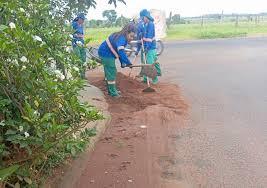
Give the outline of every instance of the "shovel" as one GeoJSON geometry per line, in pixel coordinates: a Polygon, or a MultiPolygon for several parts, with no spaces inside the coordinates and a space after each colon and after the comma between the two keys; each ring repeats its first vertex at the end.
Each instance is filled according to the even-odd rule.
{"type": "MultiPolygon", "coordinates": [[[[133,61],[132,60],[133,64],[134,64],[137,58],[136,54],[133,61]]],[[[131,77],[132,70],[131,68],[129,75],[127,76],[131,77]]]]}
{"type": "MultiPolygon", "coordinates": [[[[147,82],[147,88],[144,89],[143,92],[155,92],[155,89],[151,88],[150,86],[150,82],[148,76],[146,80],[147,82]]],[[[146,54],[145,53],[143,39],[141,41],[142,45],[142,49],[144,57],[144,65],[146,65],[142,68],[144,68],[148,66],[150,65],[147,65],[146,54]]],[[[141,71],[141,73],[144,72],[145,72],[145,71],[141,71]]],[[[146,71],[146,72],[147,73],[150,71],[146,71]]],[[[156,68],[153,66],[152,66],[152,67],[156,68]]]]}
{"type": "Polygon", "coordinates": [[[154,65],[155,64],[142,64],[138,65],[132,65],[131,68],[137,67],[141,67],[142,68],[140,74],[141,78],[143,76],[146,76],[152,79],[155,79],[157,75],[157,71],[154,65]]]}

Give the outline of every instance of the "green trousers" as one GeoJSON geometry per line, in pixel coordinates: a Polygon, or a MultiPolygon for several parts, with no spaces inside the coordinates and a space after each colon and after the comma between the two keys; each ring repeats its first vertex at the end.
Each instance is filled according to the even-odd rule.
{"type": "MultiPolygon", "coordinates": [[[[161,76],[162,73],[161,72],[160,64],[159,63],[155,63],[157,61],[157,59],[158,59],[156,50],[149,50],[146,54],[146,60],[147,64],[153,64],[154,62],[155,64],[155,68],[156,68],[158,76],[161,76]]],[[[152,80],[153,84],[159,83],[158,82],[158,77],[157,77],[152,80]]],[[[147,80],[147,77],[145,76],[144,75],[143,80],[146,84],[147,80]]],[[[144,60],[143,53],[141,55],[142,61],[144,64],[144,60]]]]}
{"type": "Polygon", "coordinates": [[[116,85],[117,69],[116,70],[115,59],[113,58],[105,58],[101,57],[101,61],[103,65],[104,69],[105,78],[107,82],[107,86],[108,94],[113,97],[119,96],[118,91],[116,85]]]}
{"type": "Polygon", "coordinates": [[[81,62],[79,69],[80,67],[80,74],[82,79],[85,79],[85,69],[86,69],[84,65],[86,62],[86,52],[84,47],[77,46],[73,47],[74,52],[79,58],[81,62]]]}

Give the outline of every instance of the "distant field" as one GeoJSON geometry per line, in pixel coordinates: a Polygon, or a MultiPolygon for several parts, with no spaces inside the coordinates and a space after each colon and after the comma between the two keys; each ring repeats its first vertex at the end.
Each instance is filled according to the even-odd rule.
{"type": "MultiPolygon", "coordinates": [[[[202,28],[200,24],[187,24],[171,25],[170,29],[167,30],[167,35],[166,40],[178,40],[201,39],[205,39],[224,38],[237,37],[246,36],[263,35],[267,35],[267,23],[263,22],[257,25],[254,23],[241,22],[238,27],[235,27],[235,23],[231,22],[227,23],[205,23],[202,28]]],[[[99,44],[104,40],[112,33],[120,30],[120,28],[93,28],[91,29],[87,29],[86,34],[86,38],[91,38],[91,44],[99,44]]]]}
{"type": "Polygon", "coordinates": [[[204,24],[202,28],[200,24],[188,24],[172,25],[169,30],[168,28],[167,35],[167,39],[182,39],[180,40],[189,39],[204,39],[225,38],[247,36],[262,34],[267,34],[267,23],[263,23],[259,25],[257,25],[254,23],[239,23],[239,27],[235,27],[235,23],[211,23],[209,24],[204,24]]]}
{"type": "Polygon", "coordinates": [[[90,42],[92,44],[99,44],[103,41],[112,33],[120,30],[120,28],[90,28],[92,29],[87,29],[86,32],[86,36],[84,37],[91,39],[90,42]]]}

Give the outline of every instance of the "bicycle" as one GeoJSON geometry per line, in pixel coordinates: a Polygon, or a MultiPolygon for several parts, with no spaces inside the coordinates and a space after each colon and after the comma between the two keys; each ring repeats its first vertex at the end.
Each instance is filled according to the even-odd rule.
{"type": "MultiPolygon", "coordinates": [[[[140,42],[136,40],[131,41],[127,46],[126,45],[125,51],[128,57],[130,57],[133,53],[137,52],[137,44],[140,42]]],[[[162,39],[157,39],[156,42],[157,49],[156,47],[157,54],[158,56],[162,54],[164,50],[164,45],[162,41],[160,40],[162,39]]]]}

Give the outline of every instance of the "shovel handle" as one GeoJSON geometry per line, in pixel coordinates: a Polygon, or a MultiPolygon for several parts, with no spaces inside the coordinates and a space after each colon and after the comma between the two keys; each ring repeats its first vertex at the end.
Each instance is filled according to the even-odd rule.
{"type": "Polygon", "coordinates": [[[130,67],[148,67],[154,65],[152,64],[142,64],[138,65],[133,65],[130,67]]]}

